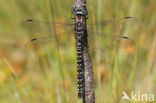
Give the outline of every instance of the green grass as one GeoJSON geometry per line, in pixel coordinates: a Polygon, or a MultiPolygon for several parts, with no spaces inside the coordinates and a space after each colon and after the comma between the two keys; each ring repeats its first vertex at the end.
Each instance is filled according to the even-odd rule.
{"type": "MultiPolygon", "coordinates": [[[[51,14],[49,0],[1,0],[0,3],[0,103],[81,103],[82,101],[77,99],[77,90],[76,55],[74,35],[71,28],[60,26],[57,27],[56,33],[57,41],[53,32],[54,30],[52,26],[41,24],[27,24],[23,21],[29,18],[44,21],[52,21],[52,16],[51,14]],[[25,44],[34,37],[41,37],[48,36],[52,36],[52,40],[46,43],[42,42],[37,42],[30,48],[25,47],[25,44]]],[[[137,92],[138,90],[144,93],[152,93],[156,95],[156,64],[155,66],[156,58],[156,13],[155,0],[133,0],[129,1],[121,0],[88,0],[87,5],[89,13],[89,18],[88,22],[90,22],[113,19],[127,16],[131,16],[135,18],[121,23],[112,23],[106,26],[88,26],[90,51],[92,58],[94,69],[95,85],[96,103],[141,103],[139,102],[129,102],[121,99],[123,90],[129,94],[133,91],[137,92]],[[123,34],[128,36],[129,40],[120,39],[119,41],[110,37],[106,38],[102,35],[106,34],[110,35],[119,35],[123,34]],[[95,36],[97,32],[99,36],[95,36]]],[[[70,18],[73,1],[54,0],[51,2],[54,9],[55,21],[60,22],[73,22],[70,18]]]]}

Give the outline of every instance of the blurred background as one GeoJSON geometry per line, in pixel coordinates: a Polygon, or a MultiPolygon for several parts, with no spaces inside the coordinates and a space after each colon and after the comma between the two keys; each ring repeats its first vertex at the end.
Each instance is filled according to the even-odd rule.
{"type": "MultiPolygon", "coordinates": [[[[82,103],[82,100],[78,100],[77,95],[76,51],[75,46],[75,41],[73,29],[73,26],[54,25],[46,22],[53,21],[63,23],[74,23],[71,19],[71,8],[75,0],[6,0],[0,0],[0,103],[74,103],[82,103]],[[33,19],[37,21],[34,23],[27,23],[25,19],[33,19]],[[34,42],[29,42],[33,38],[38,38],[38,40],[34,42]]],[[[130,95],[131,91],[149,94],[151,93],[156,95],[156,27],[156,0],[133,0],[129,1],[123,0],[87,0],[87,5],[89,16],[88,22],[93,22],[106,20],[118,20],[118,18],[122,18],[128,16],[134,17],[135,18],[111,22],[107,22],[105,26],[99,25],[88,25],[88,29],[90,52],[92,58],[94,70],[95,85],[96,103],[142,103],[140,102],[132,102],[125,100],[121,100],[123,90],[130,95]],[[117,37],[121,35],[126,35],[129,39],[127,40],[117,37]]]]}

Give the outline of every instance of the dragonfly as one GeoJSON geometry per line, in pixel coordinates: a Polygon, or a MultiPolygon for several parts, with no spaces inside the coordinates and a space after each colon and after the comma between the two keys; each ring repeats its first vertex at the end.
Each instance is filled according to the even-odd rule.
{"type": "MultiPolygon", "coordinates": [[[[77,76],[78,80],[78,97],[81,98],[82,98],[83,94],[84,86],[83,81],[83,77],[81,76],[83,73],[82,69],[83,67],[82,49],[81,42],[78,42],[81,40],[81,36],[74,37],[76,38],[76,44],[77,60],[77,67],[78,71],[77,69],[78,75],[77,73],[78,77],[77,76]]],[[[31,19],[28,19],[24,21],[26,23],[31,25],[32,24],[39,24],[39,25],[41,24],[50,26],[55,25],[57,30],[57,26],[59,28],[58,26],[64,26],[65,28],[69,28],[69,30],[67,34],[71,34],[73,32],[74,34],[74,30],[77,34],[81,34],[82,33],[77,30],[82,28],[75,29],[74,27],[76,24],[78,28],[80,24],[81,26],[81,22],[79,25],[79,23],[75,21],[70,23],[59,22],[55,22],[43,21],[31,19]],[[72,27],[72,31],[71,29],[72,27]]],[[[92,25],[90,26],[94,25],[98,26],[98,25],[102,26],[106,26],[107,24],[116,23],[116,22],[120,23],[127,20],[131,19],[134,17],[127,16],[126,17],[120,18],[113,20],[109,20],[94,22],[87,22],[86,25],[92,25]]],[[[35,42],[46,42],[52,39],[48,37],[35,37],[31,39],[26,43],[26,46],[28,46],[28,44],[33,44],[35,42]]],[[[126,39],[130,39],[127,36],[123,35],[116,36],[112,35],[105,35],[104,33],[104,37],[109,37],[109,36],[113,38],[126,39]]],[[[74,12],[77,13],[81,13],[80,11],[76,11],[78,12],[74,12]]],[[[87,30],[89,31],[89,29],[87,30]]],[[[91,33],[87,33],[89,34],[91,33]]]]}

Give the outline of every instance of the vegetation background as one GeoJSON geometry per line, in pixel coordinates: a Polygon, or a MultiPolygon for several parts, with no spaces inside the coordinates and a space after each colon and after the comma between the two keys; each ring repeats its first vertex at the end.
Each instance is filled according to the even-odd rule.
{"type": "MultiPolygon", "coordinates": [[[[53,21],[65,23],[66,22],[74,22],[70,18],[71,14],[71,10],[74,0],[7,0],[0,0],[0,103],[80,103],[83,101],[77,99],[77,90],[76,55],[74,35],[73,30],[71,26],[66,26],[56,25],[56,30],[53,25],[45,24],[41,22],[35,23],[27,23],[24,21],[28,18],[43,21],[53,21]],[[38,37],[40,38],[38,42],[32,43],[28,42],[34,37],[38,37]],[[52,13],[51,8],[53,8],[53,16],[52,13]]],[[[121,20],[124,22],[112,22],[105,26],[95,25],[88,25],[90,51],[93,62],[95,82],[96,103],[141,103],[139,102],[132,102],[124,100],[121,100],[123,90],[130,95],[131,91],[145,93],[151,93],[156,95],[156,0],[87,0],[87,5],[89,13],[89,18],[88,22],[92,22],[106,20],[111,20],[127,16],[131,16],[135,18],[128,20],[121,20]],[[115,37],[118,35],[125,35],[129,37],[129,40],[120,39],[115,37]]]]}

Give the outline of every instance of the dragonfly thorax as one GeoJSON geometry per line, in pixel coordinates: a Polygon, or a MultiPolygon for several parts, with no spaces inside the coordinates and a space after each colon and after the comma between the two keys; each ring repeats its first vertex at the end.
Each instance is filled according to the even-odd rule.
{"type": "Polygon", "coordinates": [[[78,31],[83,31],[84,25],[86,25],[82,22],[75,22],[75,26],[76,26],[75,30],[78,31]]]}
{"type": "Polygon", "coordinates": [[[84,31],[75,31],[75,33],[79,35],[84,34],[84,31]]]}

